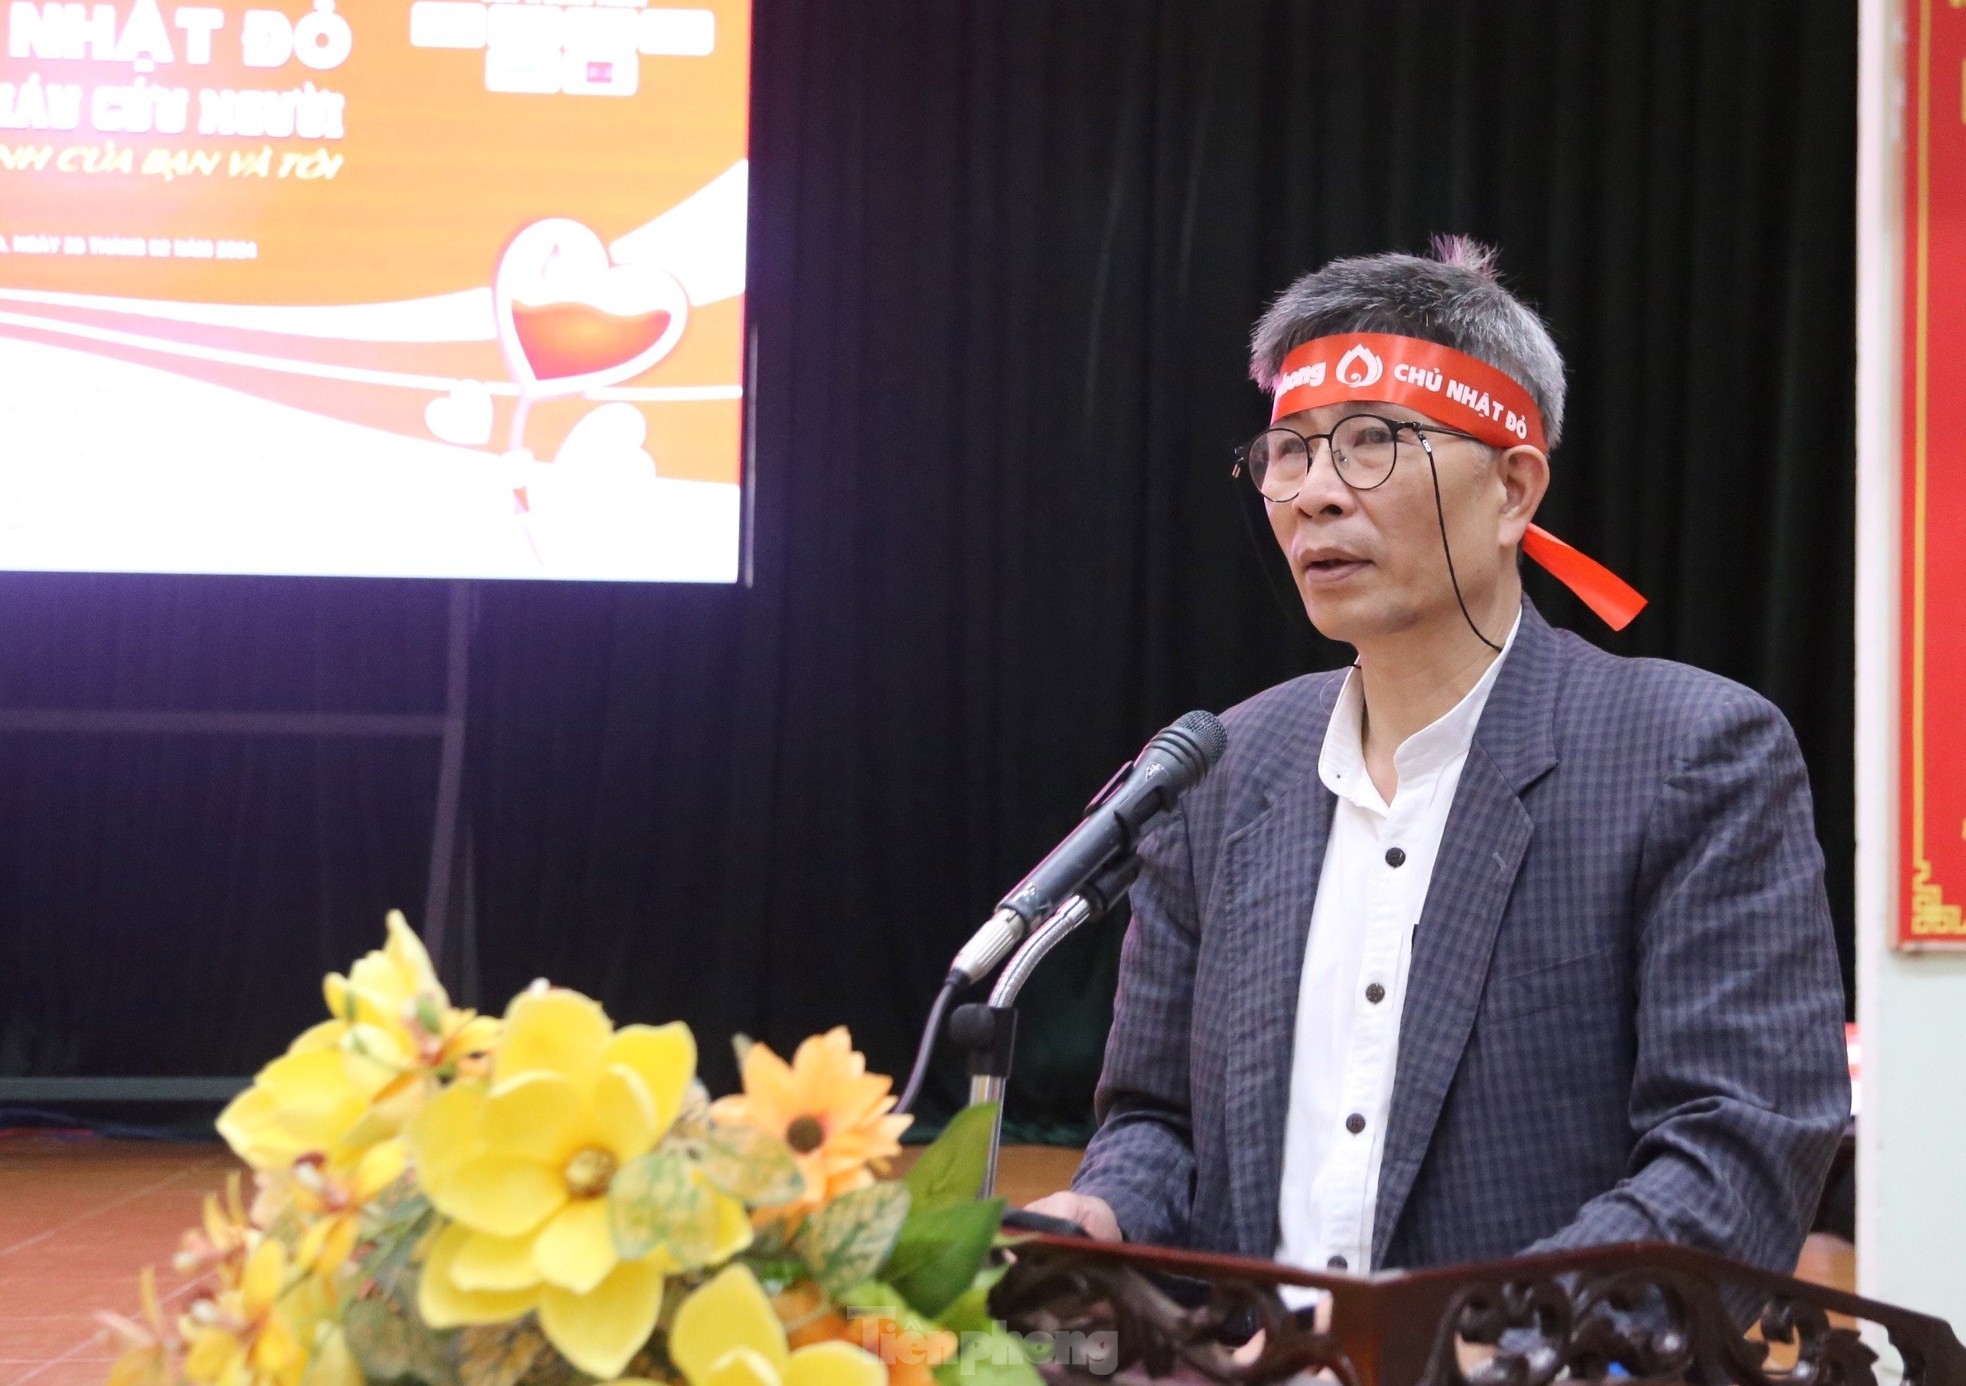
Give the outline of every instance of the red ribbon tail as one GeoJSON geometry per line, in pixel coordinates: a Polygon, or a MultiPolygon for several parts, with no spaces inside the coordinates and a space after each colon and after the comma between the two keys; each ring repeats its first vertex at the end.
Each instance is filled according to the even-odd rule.
{"type": "Polygon", "coordinates": [[[1525,533],[1522,543],[1524,552],[1570,590],[1614,630],[1624,630],[1647,604],[1647,599],[1606,567],[1533,523],[1525,533]]]}

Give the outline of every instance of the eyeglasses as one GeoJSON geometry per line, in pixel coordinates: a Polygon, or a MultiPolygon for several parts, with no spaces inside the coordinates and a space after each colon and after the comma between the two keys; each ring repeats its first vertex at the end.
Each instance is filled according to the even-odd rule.
{"type": "Polygon", "coordinates": [[[1246,471],[1259,493],[1270,502],[1285,503],[1296,498],[1306,481],[1318,440],[1326,441],[1337,475],[1354,491],[1377,489],[1389,479],[1398,460],[1402,431],[1409,431],[1424,449],[1430,433],[1482,442],[1474,435],[1435,424],[1360,413],[1345,417],[1326,433],[1306,434],[1282,425],[1267,429],[1236,450],[1232,475],[1246,471]]]}

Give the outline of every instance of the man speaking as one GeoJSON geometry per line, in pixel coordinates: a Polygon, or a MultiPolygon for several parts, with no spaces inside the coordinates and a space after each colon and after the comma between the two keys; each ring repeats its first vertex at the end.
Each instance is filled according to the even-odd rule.
{"type": "Polygon", "coordinates": [[[1272,424],[1240,451],[1314,625],[1357,650],[1353,668],[1282,683],[1224,714],[1230,749],[1214,772],[1145,841],[1090,1147],[1072,1188],[1033,1205],[1106,1237],[1237,1252],[1312,1268],[1367,1272],[1629,1240],[1681,1241],[1786,1273],[1793,1268],[1849,1106],[1840,986],[1805,769],[1789,724],[1769,702],[1737,684],[1680,664],[1614,657],[1546,624],[1521,590],[1519,554],[1544,564],[1613,625],[1628,622],[1643,600],[1593,561],[1533,525],[1564,418],[1563,362],[1542,320],[1497,282],[1489,251],[1455,239],[1428,258],[1388,255],[1336,261],[1292,284],[1254,329],[1251,374],[1274,399],[1272,424]]]}

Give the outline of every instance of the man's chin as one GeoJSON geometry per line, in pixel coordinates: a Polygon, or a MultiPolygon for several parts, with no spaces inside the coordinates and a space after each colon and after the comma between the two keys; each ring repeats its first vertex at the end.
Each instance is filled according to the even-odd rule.
{"type": "Polygon", "coordinates": [[[1358,604],[1331,600],[1327,597],[1314,598],[1306,596],[1304,606],[1313,627],[1325,638],[1337,642],[1356,645],[1361,638],[1369,639],[1375,625],[1358,604]]]}
{"type": "Polygon", "coordinates": [[[1337,588],[1300,580],[1299,590],[1307,615],[1320,634],[1331,640],[1353,644],[1361,637],[1367,638],[1383,624],[1383,616],[1367,592],[1356,590],[1350,582],[1337,588]]]}
{"type": "MultiPolygon", "coordinates": [[[[1359,648],[1387,636],[1409,632],[1433,619],[1445,620],[1447,612],[1425,614],[1383,589],[1375,593],[1362,590],[1340,592],[1313,588],[1301,592],[1307,616],[1318,632],[1327,639],[1359,648]]],[[[1458,622],[1458,608],[1450,608],[1458,622]]]]}

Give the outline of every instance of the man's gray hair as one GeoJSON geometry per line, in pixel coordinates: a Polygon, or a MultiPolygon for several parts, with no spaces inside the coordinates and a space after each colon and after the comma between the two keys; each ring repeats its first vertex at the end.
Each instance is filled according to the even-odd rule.
{"type": "Polygon", "coordinates": [[[1553,451],[1561,435],[1565,395],[1563,360],[1543,319],[1498,281],[1495,250],[1463,236],[1437,237],[1432,258],[1392,253],[1335,260],[1297,280],[1278,296],[1254,327],[1251,342],[1250,376],[1266,393],[1273,392],[1285,356],[1302,342],[1337,333],[1385,333],[1425,339],[1474,356],[1510,376],[1528,391],[1542,412],[1547,443],[1553,451]]]}

